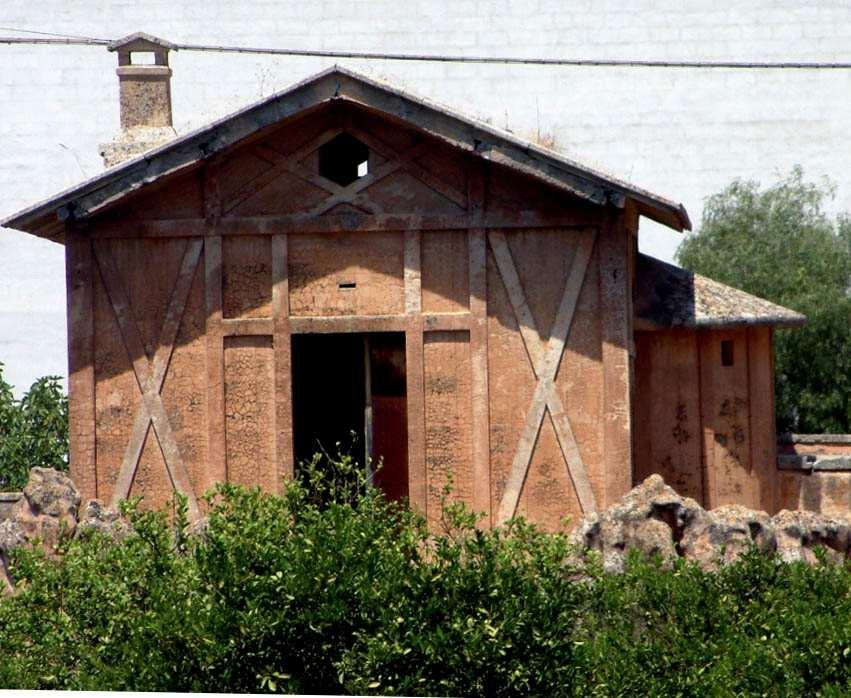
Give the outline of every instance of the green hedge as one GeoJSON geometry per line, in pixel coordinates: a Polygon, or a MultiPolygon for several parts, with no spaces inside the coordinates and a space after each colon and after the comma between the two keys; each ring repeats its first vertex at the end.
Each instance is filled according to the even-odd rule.
{"type": "Polygon", "coordinates": [[[68,466],[68,400],[62,389],[61,380],[58,376],[43,377],[35,381],[21,399],[14,398],[13,387],[4,378],[2,361],[0,364],[0,491],[21,489],[27,484],[30,468],[36,466],[67,470],[68,466]]]}
{"type": "Polygon", "coordinates": [[[458,506],[445,507],[446,534],[429,536],[421,518],[386,501],[351,477],[353,465],[344,459],[341,476],[331,482],[312,467],[280,497],[228,486],[217,490],[204,536],[186,536],[183,514],[133,512],[136,533],[115,546],[94,535],[69,542],[61,563],[27,552],[15,554],[14,571],[20,581],[19,593],[0,602],[0,688],[466,695],[847,695],[851,690],[851,566],[786,564],[755,553],[712,574],[685,563],[666,570],[657,561],[632,558],[624,575],[609,575],[595,568],[580,576],[566,561],[570,552],[564,536],[544,534],[522,521],[493,532],[477,531],[472,516],[458,506]]]}

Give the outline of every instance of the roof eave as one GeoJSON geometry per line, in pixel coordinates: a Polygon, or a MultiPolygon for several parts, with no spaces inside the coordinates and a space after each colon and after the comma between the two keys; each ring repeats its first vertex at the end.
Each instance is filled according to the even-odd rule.
{"type": "Polygon", "coordinates": [[[773,316],[768,315],[756,317],[728,317],[712,318],[711,320],[697,321],[694,326],[698,329],[719,329],[724,328],[747,327],[769,326],[777,328],[793,328],[800,327],[806,324],[807,320],[805,316],[794,317],[782,316],[773,316]]]}
{"type": "Polygon", "coordinates": [[[746,327],[770,327],[782,329],[791,329],[800,327],[806,324],[807,318],[803,316],[792,318],[781,316],[740,317],[735,316],[698,320],[691,322],[669,323],[662,323],[653,318],[637,315],[634,320],[634,328],[639,331],[651,331],[682,330],[686,331],[732,329],[746,327]]]}

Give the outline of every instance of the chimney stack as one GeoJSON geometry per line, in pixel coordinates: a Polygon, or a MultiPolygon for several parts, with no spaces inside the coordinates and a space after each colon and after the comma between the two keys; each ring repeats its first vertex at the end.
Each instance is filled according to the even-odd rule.
{"type": "Polygon", "coordinates": [[[107,168],[157,147],[175,138],[177,133],[173,130],[170,83],[172,72],[168,65],[168,52],[175,47],[168,42],[144,33],[136,33],[110,43],[108,49],[118,54],[118,67],[116,71],[119,78],[121,131],[112,142],[102,145],[100,153],[107,168]]]}

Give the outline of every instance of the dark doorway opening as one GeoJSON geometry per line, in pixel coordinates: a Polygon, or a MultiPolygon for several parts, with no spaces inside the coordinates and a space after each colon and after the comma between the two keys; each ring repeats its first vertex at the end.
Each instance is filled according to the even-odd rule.
{"type": "Polygon", "coordinates": [[[309,460],[318,452],[336,455],[339,445],[345,453],[348,449],[374,478],[374,482],[391,499],[399,499],[408,495],[405,348],[404,333],[295,334],[292,339],[292,397],[295,459],[297,464],[309,460]]]}

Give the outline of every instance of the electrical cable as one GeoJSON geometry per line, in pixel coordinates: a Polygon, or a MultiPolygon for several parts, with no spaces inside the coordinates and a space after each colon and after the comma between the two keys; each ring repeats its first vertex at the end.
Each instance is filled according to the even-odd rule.
{"type": "MultiPolygon", "coordinates": [[[[480,56],[370,52],[335,50],[303,49],[195,44],[174,44],[172,49],[186,51],[232,53],[369,60],[490,64],[512,64],[554,66],[640,68],[742,69],[851,70],[851,62],[754,61],[697,61],[577,58],[548,58],[513,56],[480,56]]],[[[0,36],[0,44],[109,45],[113,40],[0,27],[0,30],[44,34],[46,38],[0,36]]]]}

